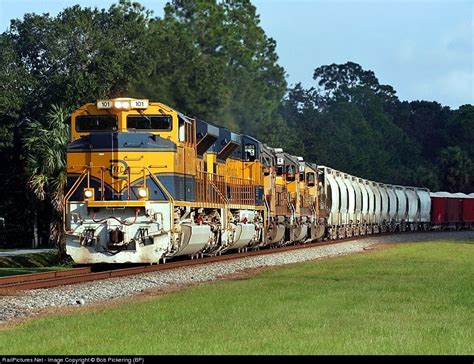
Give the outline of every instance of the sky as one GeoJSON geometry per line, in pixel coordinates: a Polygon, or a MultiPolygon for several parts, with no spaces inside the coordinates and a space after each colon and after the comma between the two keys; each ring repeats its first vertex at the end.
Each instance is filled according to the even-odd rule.
{"type": "MultiPolygon", "coordinates": [[[[373,70],[381,83],[393,86],[401,100],[421,100],[436,101],[455,109],[461,105],[474,103],[474,0],[367,0],[363,1],[345,0],[307,0],[303,1],[279,0],[253,0],[261,20],[261,24],[267,35],[276,40],[279,64],[285,68],[289,86],[300,82],[307,88],[316,85],[312,77],[314,69],[322,65],[352,61],[360,64],[364,69],[373,70]]],[[[25,13],[49,13],[54,16],[65,7],[77,5],[107,8],[115,1],[111,0],[0,0],[0,33],[7,30],[12,18],[22,18],[25,13]]],[[[154,10],[154,16],[162,16],[165,0],[138,0],[148,9],[154,10]]]]}

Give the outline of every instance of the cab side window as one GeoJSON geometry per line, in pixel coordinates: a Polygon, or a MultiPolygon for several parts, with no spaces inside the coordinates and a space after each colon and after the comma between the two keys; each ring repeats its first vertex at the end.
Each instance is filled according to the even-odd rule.
{"type": "Polygon", "coordinates": [[[247,161],[251,161],[251,162],[255,161],[256,157],[256,148],[254,144],[246,144],[244,149],[245,153],[245,160],[247,161]]]}
{"type": "Polygon", "coordinates": [[[194,132],[193,123],[179,115],[178,118],[179,124],[178,139],[181,143],[182,142],[190,144],[194,144],[194,132]]]}

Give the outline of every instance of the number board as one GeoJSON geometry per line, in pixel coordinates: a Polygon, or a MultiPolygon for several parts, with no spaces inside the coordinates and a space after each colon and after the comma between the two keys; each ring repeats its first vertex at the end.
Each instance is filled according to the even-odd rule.
{"type": "Polygon", "coordinates": [[[141,108],[145,109],[148,108],[148,100],[131,100],[131,108],[135,108],[137,109],[141,108]]]}
{"type": "Polygon", "coordinates": [[[113,107],[113,102],[109,100],[98,100],[97,103],[97,108],[100,109],[108,109],[113,107]]]}

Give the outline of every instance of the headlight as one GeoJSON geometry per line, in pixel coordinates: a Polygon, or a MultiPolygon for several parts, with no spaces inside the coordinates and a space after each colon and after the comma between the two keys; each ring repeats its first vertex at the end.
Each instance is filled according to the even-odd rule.
{"type": "Polygon", "coordinates": [[[96,105],[98,109],[110,109],[114,108],[119,109],[147,109],[149,105],[149,100],[145,99],[136,99],[120,98],[116,100],[112,99],[98,100],[96,105]]]}
{"type": "Polygon", "coordinates": [[[128,101],[115,101],[114,103],[114,107],[117,109],[130,109],[130,102],[128,101]]]}
{"type": "Polygon", "coordinates": [[[146,188],[139,188],[138,190],[138,194],[140,198],[146,198],[147,196],[147,192],[146,188]]]}
{"type": "Polygon", "coordinates": [[[86,199],[90,199],[94,197],[94,190],[90,188],[85,188],[83,192],[86,199]]]}

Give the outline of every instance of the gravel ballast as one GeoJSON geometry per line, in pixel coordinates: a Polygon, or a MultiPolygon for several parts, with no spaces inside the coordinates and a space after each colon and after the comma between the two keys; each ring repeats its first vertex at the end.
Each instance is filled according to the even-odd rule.
{"type": "Polygon", "coordinates": [[[377,244],[441,240],[461,240],[474,239],[474,231],[460,231],[462,232],[423,233],[366,237],[359,240],[284,252],[276,250],[274,254],[269,254],[195,266],[129,276],[54,288],[33,290],[22,292],[18,295],[0,297],[0,325],[20,318],[24,318],[36,315],[44,308],[89,305],[107,300],[123,298],[128,297],[146,290],[211,281],[250,269],[288,264],[330,257],[340,256],[364,251],[377,244]]]}

